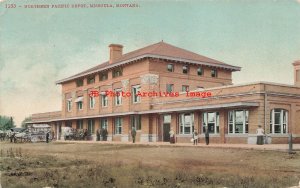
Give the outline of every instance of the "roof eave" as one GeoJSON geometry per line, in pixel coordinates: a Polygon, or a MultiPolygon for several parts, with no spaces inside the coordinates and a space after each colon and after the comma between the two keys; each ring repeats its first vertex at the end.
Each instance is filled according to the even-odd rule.
{"type": "Polygon", "coordinates": [[[165,56],[156,55],[152,54],[145,54],[127,60],[114,63],[102,68],[94,70],[95,71],[88,72],[84,74],[76,76],[63,79],[56,81],[55,84],[61,84],[78,78],[86,76],[92,74],[111,68],[129,63],[135,61],[145,58],[154,58],[171,60],[181,62],[186,62],[194,64],[204,65],[207,66],[223,68],[228,69],[234,71],[240,71],[241,69],[241,67],[224,64],[225,65],[198,61],[186,59],[184,58],[180,58],[165,56]]]}

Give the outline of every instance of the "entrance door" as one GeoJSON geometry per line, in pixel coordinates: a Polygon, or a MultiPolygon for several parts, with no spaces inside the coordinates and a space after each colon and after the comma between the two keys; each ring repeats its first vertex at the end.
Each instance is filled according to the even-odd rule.
{"type": "Polygon", "coordinates": [[[170,129],[170,123],[164,123],[163,126],[163,141],[165,142],[169,142],[170,140],[170,133],[169,135],[170,129]]]}

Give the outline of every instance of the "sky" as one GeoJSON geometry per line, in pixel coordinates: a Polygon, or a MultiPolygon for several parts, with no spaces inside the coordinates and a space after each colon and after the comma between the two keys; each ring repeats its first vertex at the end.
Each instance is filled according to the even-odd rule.
{"type": "Polygon", "coordinates": [[[55,85],[55,81],[65,78],[106,61],[109,56],[108,45],[112,43],[123,44],[125,53],[163,40],[168,43],[229,64],[242,67],[242,71],[233,73],[233,83],[236,84],[259,81],[266,81],[287,84],[293,84],[293,68],[292,63],[300,58],[300,0],[281,1],[277,0],[180,0],[176,1],[150,0],[135,1],[75,0],[0,0],[0,115],[12,116],[18,125],[26,117],[36,113],[61,110],[61,85],[55,85]],[[50,5],[65,4],[71,5],[76,3],[87,4],[113,4],[114,8],[23,8],[27,5],[46,4],[50,5]],[[116,8],[119,3],[124,4],[133,3],[138,4],[138,8],[116,8]],[[9,4],[16,4],[16,8],[8,8],[9,4]]]}

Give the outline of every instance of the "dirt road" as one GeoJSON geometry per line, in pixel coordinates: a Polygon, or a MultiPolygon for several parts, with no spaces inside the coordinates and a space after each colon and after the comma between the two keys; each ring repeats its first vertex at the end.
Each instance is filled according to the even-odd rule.
{"type": "Polygon", "coordinates": [[[135,145],[103,144],[87,143],[83,144],[77,143],[54,142],[49,144],[43,143],[12,144],[8,143],[0,143],[1,149],[0,153],[1,157],[0,166],[0,170],[2,173],[1,183],[3,187],[119,187],[285,187],[297,185],[300,179],[300,156],[298,151],[296,154],[290,155],[285,152],[234,148],[221,148],[187,147],[182,146],[174,147],[166,145],[135,145]]]}

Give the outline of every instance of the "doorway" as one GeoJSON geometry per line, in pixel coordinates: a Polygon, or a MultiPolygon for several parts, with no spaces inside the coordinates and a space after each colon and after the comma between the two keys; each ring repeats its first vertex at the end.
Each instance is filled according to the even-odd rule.
{"type": "Polygon", "coordinates": [[[169,114],[163,114],[165,115],[161,115],[161,121],[162,119],[161,127],[159,133],[160,131],[160,140],[164,142],[169,142],[170,140],[170,134],[169,134],[171,126],[171,115],[169,114]]]}
{"type": "Polygon", "coordinates": [[[163,142],[169,142],[170,140],[170,133],[169,135],[170,129],[170,123],[164,123],[163,126],[163,142]]]}

